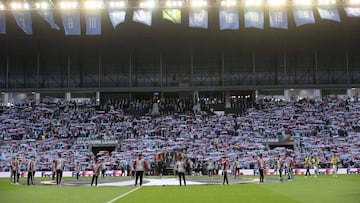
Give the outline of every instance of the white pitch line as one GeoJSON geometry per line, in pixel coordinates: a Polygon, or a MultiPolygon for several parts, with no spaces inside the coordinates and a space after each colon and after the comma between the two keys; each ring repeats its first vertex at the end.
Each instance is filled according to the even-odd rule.
{"type": "Polygon", "coordinates": [[[119,196],[105,203],[112,203],[117,200],[126,196],[131,193],[136,191],[137,190],[141,188],[142,187],[138,187],[134,188],[134,189],[119,196]]]}

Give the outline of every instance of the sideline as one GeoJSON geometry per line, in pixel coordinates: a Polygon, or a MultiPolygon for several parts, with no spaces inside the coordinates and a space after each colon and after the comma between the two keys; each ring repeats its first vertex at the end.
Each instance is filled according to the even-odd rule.
{"type": "Polygon", "coordinates": [[[112,203],[117,200],[126,196],[131,193],[136,191],[137,190],[141,188],[142,187],[137,187],[133,189],[128,192],[125,193],[105,203],[112,203]]]}

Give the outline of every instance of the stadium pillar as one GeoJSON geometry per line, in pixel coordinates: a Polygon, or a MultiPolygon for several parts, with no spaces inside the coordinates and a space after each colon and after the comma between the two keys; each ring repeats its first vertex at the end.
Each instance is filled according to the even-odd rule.
{"type": "Polygon", "coordinates": [[[231,97],[230,92],[230,91],[225,91],[225,108],[231,108],[230,95],[231,97]]]}
{"type": "Polygon", "coordinates": [[[132,53],[130,53],[129,56],[129,87],[132,87],[132,53]]]}
{"type": "Polygon", "coordinates": [[[315,65],[314,63],[315,69],[315,75],[314,73],[315,84],[318,84],[318,53],[319,52],[315,51],[314,55],[314,59],[315,65]]]}
{"type": "Polygon", "coordinates": [[[190,85],[193,86],[193,79],[194,67],[193,60],[194,56],[193,58],[193,52],[191,52],[190,57],[190,85]]]}
{"type": "Polygon", "coordinates": [[[2,102],[5,106],[9,101],[9,93],[3,92],[2,92],[1,96],[2,102]]]}
{"type": "Polygon", "coordinates": [[[9,56],[7,56],[6,61],[6,89],[8,89],[9,85],[9,56]]]}
{"type": "Polygon", "coordinates": [[[66,101],[70,101],[71,99],[71,92],[66,92],[65,95],[65,99],[66,101]]]}
{"type": "Polygon", "coordinates": [[[96,104],[97,106],[100,105],[100,93],[98,90],[96,93],[96,104]]]}
{"type": "Polygon", "coordinates": [[[252,67],[253,71],[252,69],[253,74],[252,78],[253,76],[253,85],[257,84],[256,83],[256,58],[255,51],[253,51],[252,54],[252,67]]]}
{"type": "Polygon", "coordinates": [[[284,95],[285,101],[289,101],[290,99],[289,93],[289,89],[285,89],[284,91],[284,95]]]}
{"type": "Polygon", "coordinates": [[[353,92],[352,89],[347,89],[347,95],[348,97],[352,97],[353,96],[353,92]]]}
{"type": "Polygon", "coordinates": [[[35,103],[38,105],[40,102],[40,93],[36,92],[35,95],[35,103]]]}
{"type": "Polygon", "coordinates": [[[193,95],[193,99],[194,105],[193,109],[194,113],[199,113],[201,111],[201,107],[199,101],[199,92],[198,90],[194,90],[193,95]]]}
{"type": "Polygon", "coordinates": [[[199,100],[199,91],[198,90],[194,90],[193,93],[193,101],[195,105],[199,100]]]}
{"type": "Polygon", "coordinates": [[[321,90],[319,89],[314,89],[314,96],[313,94],[314,98],[319,98],[320,100],[322,95],[321,94],[321,90]]]}

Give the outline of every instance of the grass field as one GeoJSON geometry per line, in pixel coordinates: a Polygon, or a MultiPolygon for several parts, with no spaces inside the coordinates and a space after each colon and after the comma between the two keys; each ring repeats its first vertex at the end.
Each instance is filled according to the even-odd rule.
{"type": "MultiPolygon", "coordinates": [[[[110,203],[114,202],[121,203],[206,203],[235,203],[240,202],[249,203],[253,202],[272,203],[360,203],[360,175],[340,175],[336,178],[329,175],[324,175],[317,178],[306,178],[303,176],[296,176],[295,181],[289,182],[265,182],[272,177],[266,175],[264,184],[203,185],[182,187],[178,186],[145,186],[138,188],[132,186],[114,187],[99,187],[79,186],[46,186],[37,184],[33,186],[9,184],[9,179],[5,178],[0,179],[0,203],[29,203],[33,202],[40,203],[44,202],[49,203],[110,203]]],[[[37,178],[36,181],[45,180],[49,180],[46,178],[37,178]]],[[[24,183],[26,178],[19,180],[24,183]]],[[[67,180],[72,178],[65,178],[67,180]]]]}

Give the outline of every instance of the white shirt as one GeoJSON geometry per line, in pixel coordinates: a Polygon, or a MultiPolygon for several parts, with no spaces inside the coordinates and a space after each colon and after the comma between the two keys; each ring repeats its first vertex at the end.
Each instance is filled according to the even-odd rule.
{"type": "Polygon", "coordinates": [[[63,170],[64,166],[64,160],[61,158],[57,158],[56,161],[56,170],[63,170]]]}
{"type": "Polygon", "coordinates": [[[176,168],[178,172],[183,173],[185,172],[185,165],[184,161],[180,161],[180,160],[176,162],[176,168]]]}

